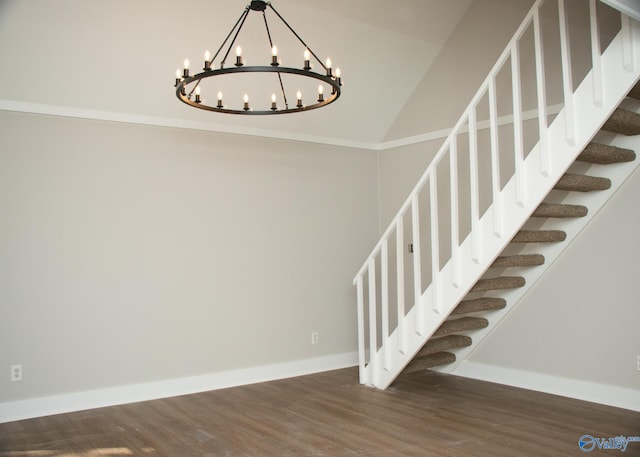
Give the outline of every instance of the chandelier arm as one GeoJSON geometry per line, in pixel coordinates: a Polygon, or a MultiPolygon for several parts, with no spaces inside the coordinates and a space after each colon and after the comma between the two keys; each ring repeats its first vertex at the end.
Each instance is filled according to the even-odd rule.
{"type": "MultiPolygon", "coordinates": [[[[280,72],[276,72],[278,77],[282,95],[283,96],[283,100],[285,104],[285,108],[288,109],[288,102],[285,91],[281,74],[280,72]]],[[[265,12],[266,11],[262,11],[265,26],[269,42],[270,47],[272,50],[273,46],[273,43],[265,12]]]]}
{"type": "Polygon", "coordinates": [[[266,30],[269,42],[270,49],[273,48],[273,43],[268,24],[265,12],[263,10],[262,15],[263,13],[263,18],[265,25],[266,30]]]}
{"type": "Polygon", "coordinates": [[[295,31],[288,23],[278,12],[272,5],[271,2],[267,2],[268,7],[270,7],[274,12],[286,26],[301,43],[313,56],[324,69],[326,71],[328,70],[325,65],[304,41],[295,31]]]}
{"type": "Polygon", "coordinates": [[[198,80],[197,82],[188,94],[187,97],[190,99],[192,95],[196,90],[202,80],[198,80]]]}
{"type": "Polygon", "coordinates": [[[277,74],[279,81],[283,97],[285,105],[285,109],[289,109],[288,101],[286,95],[282,79],[281,73],[279,71],[277,74]]]}
{"type": "Polygon", "coordinates": [[[238,26],[235,34],[223,59],[221,63],[221,67],[223,67],[230,52],[237,38],[237,37],[243,26],[250,10],[249,6],[247,6],[244,12],[239,21],[240,25],[236,24],[232,29],[224,43],[222,44],[221,49],[226,42],[237,26],[238,26]]]}

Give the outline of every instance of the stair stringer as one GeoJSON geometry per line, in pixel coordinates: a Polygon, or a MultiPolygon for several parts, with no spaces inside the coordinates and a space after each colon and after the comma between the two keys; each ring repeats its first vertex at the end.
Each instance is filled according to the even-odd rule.
{"type": "MultiPolygon", "coordinates": [[[[456,356],[456,361],[447,365],[432,368],[432,370],[451,374],[455,374],[460,365],[477,349],[482,341],[490,336],[508,314],[519,305],[521,301],[560,256],[570,247],[573,242],[588,226],[593,219],[629,178],[640,166],[640,159],[632,162],[604,165],[589,165],[589,174],[605,177],[612,181],[611,189],[601,191],[584,193],[572,192],[564,199],[563,203],[587,206],[589,210],[587,215],[579,218],[563,219],[547,219],[540,228],[546,230],[563,230],[567,235],[565,241],[558,243],[543,243],[529,248],[545,257],[545,264],[535,267],[511,268],[509,272],[525,278],[526,283],[524,287],[498,293],[492,293],[490,296],[504,298],[507,303],[506,309],[491,311],[489,319],[489,326],[483,329],[475,330],[469,334],[473,339],[473,346],[453,350],[456,356]]],[[[619,135],[611,140],[602,139],[597,142],[609,144],[623,148],[640,151],[640,136],[625,137],[619,135]]],[[[640,108],[633,111],[640,113],[640,108]]]]}
{"type": "MultiPolygon", "coordinates": [[[[501,191],[498,203],[494,202],[478,220],[475,228],[460,245],[450,261],[435,275],[435,279],[426,289],[388,338],[384,338],[380,347],[369,351],[369,363],[360,366],[360,382],[383,390],[388,387],[481,277],[558,181],[628,93],[640,77],[640,25],[632,20],[630,43],[625,40],[621,30],[602,55],[602,102],[599,107],[594,100],[594,76],[591,70],[573,94],[573,103],[575,118],[573,125],[574,139],[570,141],[567,134],[572,126],[567,125],[567,111],[564,107],[547,129],[547,143],[550,149],[548,173],[542,173],[542,155],[539,142],[531,151],[523,162],[521,179],[511,178],[501,191]],[[502,227],[495,227],[495,210],[501,215],[502,227]],[[461,263],[454,275],[453,261],[461,263]]],[[[424,184],[425,176],[417,186],[424,184]]],[[[465,355],[461,350],[461,361],[465,355]]]]}

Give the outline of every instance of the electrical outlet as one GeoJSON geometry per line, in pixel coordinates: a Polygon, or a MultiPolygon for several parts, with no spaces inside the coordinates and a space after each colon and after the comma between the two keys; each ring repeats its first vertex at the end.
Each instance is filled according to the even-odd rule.
{"type": "Polygon", "coordinates": [[[21,381],[22,379],[22,365],[12,365],[11,368],[11,380],[12,382],[21,381]]]}
{"type": "Polygon", "coordinates": [[[317,331],[313,331],[311,335],[311,344],[313,344],[314,345],[319,343],[319,334],[317,331]]]}
{"type": "Polygon", "coordinates": [[[640,355],[637,355],[637,371],[639,371],[640,373],[640,355]]]}

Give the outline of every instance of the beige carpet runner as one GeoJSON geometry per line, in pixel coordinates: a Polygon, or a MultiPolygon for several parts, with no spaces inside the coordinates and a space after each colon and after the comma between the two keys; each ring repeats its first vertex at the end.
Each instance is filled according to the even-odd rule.
{"type": "Polygon", "coordinates": [[[602,128],[603,130],[615,133],[629,136],[632,135],[636,135],[640,134],[640,115],[630,111],[619,108],[614,111],[614,112],[610,118],[606,121],[602,128]]]}
{"type": "Polygon", "coordinates": [[[587,215],[588,211],[587,207],[580,205],[545,203],[544,203],[543,201],[533,213],[531,217],[546,218],[563,218],[582,217],[587,215]]]}

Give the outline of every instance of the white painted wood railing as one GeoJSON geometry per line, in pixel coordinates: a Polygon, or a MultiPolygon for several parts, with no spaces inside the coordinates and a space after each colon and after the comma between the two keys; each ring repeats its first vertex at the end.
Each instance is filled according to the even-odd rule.
{"type": "Polygon", "coordinates": [[[537,0],[433,160],[356,276],[360,382],[384,389],[393,381],[487,269],[640,77],[640,28],[635,21],[606,7],[597,0],[569,3],[564,0],[537,0]],[[537,122],[524,121],[523,112],[537,109],[537,122]],[[558,115],[550,114],[547,107],[560,102],[562,107],[558,115]],[[586,65],[576,65],[585,54],[586,65]],[[510,117],[510,123],[498,122],[506,116],[510,117]],[[552,100],[551,91],[560,100],[552,100]]]}

